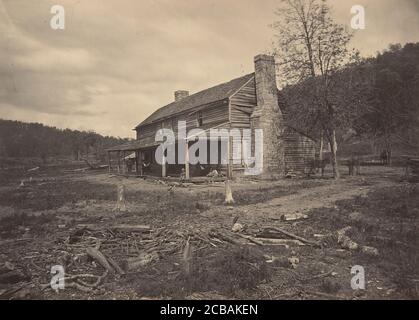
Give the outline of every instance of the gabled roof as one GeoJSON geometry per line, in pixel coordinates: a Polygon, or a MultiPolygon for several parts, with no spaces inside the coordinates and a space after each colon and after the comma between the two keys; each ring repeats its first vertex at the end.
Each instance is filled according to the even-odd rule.
{"type": "Polygon", "coordinates": [[[158,120],[178,113],[214,102],[226,99],[230,97],[235,93],[255,75],[252,73],[230,81],[196,93],[182,99],[182,100],[173,102],[157,110],[137,126],[138,127],[154,122],[158,120]]]}

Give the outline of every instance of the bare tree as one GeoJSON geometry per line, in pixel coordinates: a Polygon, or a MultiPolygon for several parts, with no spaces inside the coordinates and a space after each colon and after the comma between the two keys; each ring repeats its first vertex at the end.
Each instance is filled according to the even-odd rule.
{"type": "MultiPolygon", "coordinates": [[[[331,15],[331,10],[325,0],[282,0],[281,6],[276,11],[277,20],[272,25],[275,31],[274,54],[277,58],[280,75],[284,77],[282,81],[283,85],[300,83],[311,79],[308,86],[304,85],[299,87],[309,91],[303,91],[306,102],[294,108],[300,112],[292,112],[287,116],[298,117],[299,122],[318,130],[321,136],[325,136],[330,146],[332,157],[333,172],[335,179],[339,179],[340,175],[338,170],[336,132],[338,126],[349,113],[340,106],[348,104],[343,101],[345,97],[337,94],[340,90],[342,77],[337,74],[341,67],[348,63],[354,55],[348,49],[348,44],[351,38],[352,34],[347,31],[345,27],[334,22],[331,15]]],[[[297,96],[296,102],[302,103],[297,96]]]]}

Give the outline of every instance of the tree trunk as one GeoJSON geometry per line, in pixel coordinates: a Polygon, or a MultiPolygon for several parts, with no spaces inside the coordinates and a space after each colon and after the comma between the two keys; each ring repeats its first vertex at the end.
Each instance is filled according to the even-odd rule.
{"type": "Polygon", "coordinates": [[[385,137],[385,141],[386,147],[385,145],[386,153],[386,165],[390,166],[392,165],[391,152],[392,147],[391,144],[391,136],[388,132],[385,137]]]}
{"type": "Polygon", "coordinates": [[[331,159],[333,171],[333,175],[335,180],[341,179],[340,178],[340,174],[338,166],[337,155],[337,148],[336,135],[336,131],[334,130],[332,131],[332,135],[330,138],[330,142],[329,140],[331,151],[331,159]]]}

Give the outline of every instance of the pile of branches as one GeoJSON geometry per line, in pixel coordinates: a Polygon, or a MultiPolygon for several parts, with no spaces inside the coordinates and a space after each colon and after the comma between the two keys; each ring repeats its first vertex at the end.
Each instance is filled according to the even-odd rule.
{"type": "MultiPolygon", "coordinates": [[[[146,274],[151,271],[150,277],[157,277],[153,271],[157,270],[158,277],[166,277],[170,271],[175,282],[185,283],[194,278],[201,278],[208,273],[212,261],[219,261],[219,265],[228,265],[232,262],[227,258],[235,252],[243,258],[243,263],[236,268],[254,268],[254,261],[260,261],[260,267],[265,263],[264,252],[252,249],[275,245],[319,245],[278,228],[265,228],[254,231],[237,228],[237,223],[233,222],[233,228],[211,225],[199,226],[179,222],[171,225],[153,228],[147,225],[120,224],[111,226],[103,226],[80,224],[69,230],[64,230],[50,251],[41,247],[27,257],[31,267],[29,271],[19,276],[10,290],[0,291],[0,298],[9,298],[11,293],[21,290],[22,280],[26,286],[40,285],[41,292],[55,290],[51,284],[51,266],[56,265],[62,266],[65,272],[64,277],[65,289],[70,288],[86,293],[99,294],[106,292],[107,284],[129,278],[130,274],[146,274]],[[196,264],[197,260],[205,261],[206,266],[196,264]],[[242,255],[249,247],[253,253],[242,255]],[[165,268],[166,264],[171,264],[171,269],[165,268]]],[[[21,272],[8,265],[3,268],[10,275],[15,275],[21,272]]],[[[258,267],[251,272],[260,271],[262,279],[265,275],[263,269],[258,267]]],[[[191,285],[191,290],[199,290],[201,284],[191,285]]]]}

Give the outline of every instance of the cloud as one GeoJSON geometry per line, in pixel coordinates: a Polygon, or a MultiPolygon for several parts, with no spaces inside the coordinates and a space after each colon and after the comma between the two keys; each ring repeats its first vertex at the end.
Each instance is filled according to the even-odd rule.
{"type": "MultiPolygon", "coordinates": [[[[195,92],[253,71],[253,56],[270,49],[273,31],[267,26],[274,20],[274,10],[279,0],[203,0],[199,1],[187,0],[88,0],[60,0],[66,11],[66,30],[52,30],[49,25],[50,9],[57,2],[52,0],[40,0],[36,2],[24,0],[0,0],[0,31],[4,36],[0,43],[0,117],[29,121],[39,121],[50,125],[80,129],[92,129],[101,133],[133,137],[132,128],[158,108],[172,101],[174,90],[183,89],[195,92]]],[[[331,1],[335,8],[336,18],[347,25],[351,19],[350,8],[353,4],[365,4],[367,9],[367,30],[357,33],[352,44],[366,54],[372,54],[383,49],[391,42],[419,41],[417,3],[413,0],[400,0],[396,9],[393,0],[341,0],[331,1]]]]}
{"type": "Polygon", "coordinates": [[[42,72],[71,72],[84,71],[94,66],[94,60],[89,53],[89,52],[83,49],[63,48],[58,49],[54,48],[43,47],[33,50],[29,53],[17,56],[13,59],[16,67],[24,70],[42,72]]]}

